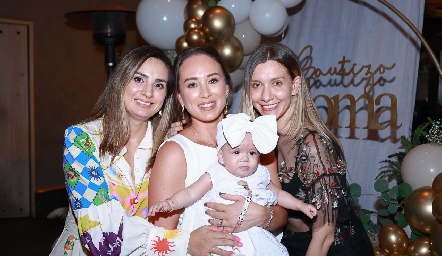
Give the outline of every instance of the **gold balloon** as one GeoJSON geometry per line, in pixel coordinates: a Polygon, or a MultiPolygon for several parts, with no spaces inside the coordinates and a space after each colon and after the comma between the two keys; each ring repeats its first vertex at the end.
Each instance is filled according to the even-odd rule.
{"type": "Polygon", "coordinates": [[[388,253],[381,248],[374,248],[374,250],[375,256],[388,256],[388,253]]]}
{"type": "Polygon", "coordinates": [[[189,48],[189,46],[185,40],[185,35],[183,35],[179,37],[176,41],[175,45],[175,49],[177,53],[178,54],[185,50],[185,49],[189,48]]]}
{"type": "Polygon", "coordinates": [[[225,41],[216,43],[212,43],[212,45],[219,53],[223,61],[227,68],[230,73],[236,70],[240,65],[244,56],[244,50],[241,42],[236,37],[232,36],[232,37],[225,41]]]}
{"type": "Polygon", "coordinates": [[[419,231],[425,234],[430,234],[433,226],[437,225],[437,222],[432,213],[432,202],[435,196],[431,186],[425,186],[414,190],[410,196],[406,200],[404,208],[404,213],[407,220],[410,225],[419,231]]]}
{"type": "Polygon", "coordinates": [[[435,255],[442,255],[442,225],[435,226],[430,236],[430,252],[432,256],[435,255]]]}
{"type": "Polygon", "coordinates": [[[201,21],[198,19],[194,17],[193,17],[186,19],[183,25],[184,31],[185,32],[186,32],[191,28],[201,28],[202,26],[201,21]]]}
{"type": "Polygon", "coordinates": [[[397,225],[389,225],[384,227],[380,230],[379,237],[379,246],[389,254],[396,253],[405,253],[407,249],[408,245],[408,237],[403,228],[397,225]]]}
{"type": "Polygon", "coordinates": [[[432,187],[434,192],[436,193],[434,194],[440,194],[442,191],[442,173],[441,173],[437,175],[434,179],[432,183],[432,187]]]}
{"type": "Polygon", "coordinates": [[[437,195],[432,202],[432,213],[434,217],[438,222],[442,223],[442,193],[441,193],[437,195]]]}
{"type": "Polygon", "coordinates": [[[190,47],[199,46],[203,45],[206,42],[206,38],[204,33],[202,29],[198,28],[192,28],[188,30],[185,35],[185,40],[189,46],[190,47]]]}
{"type": "Polygon", "coordinates": [[[205,33],[208,40],[214,42],[220,42],[228,39],[233,36],[235,29],[235,21],[233,16],[231,12],[225,8],[220,6],[213,6],[206,10],[204,14],[201,19],[203,28],[205,33]]]}
{"type": "Polygon", "coordinates": [[[207,0],[189,0],[187,4],[186,5],[186,18],[190,18],[195,17],[193,18],[201,19],[201,18],[207,9],[209,8],[207,0]]]}
{"type": "Polygon", "coordinates": [[[430,244],[429,237],[425,236],[423,236],[416,239],[409,244],[406,254],[408,256],[430,256],[430,244]]]}

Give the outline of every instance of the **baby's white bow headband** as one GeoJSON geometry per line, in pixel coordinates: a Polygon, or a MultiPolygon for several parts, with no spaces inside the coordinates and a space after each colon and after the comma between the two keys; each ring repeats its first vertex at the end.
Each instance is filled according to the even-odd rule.
{"type": "Polygon", "coordinates": [[[269,153],[275,149],[278,140],[277,129],[276,116],[272,115],[267,115],[258,117],[252,122],[250,121],[251,117],[243,113],[237,114],[230,114],[219,123],[217,127],[217,138],[218,152],[227,141],[232,148],[239,146],[244,139],[248,131],[252,136],[253,143],[259,152],[263,154],[269,153]]]}

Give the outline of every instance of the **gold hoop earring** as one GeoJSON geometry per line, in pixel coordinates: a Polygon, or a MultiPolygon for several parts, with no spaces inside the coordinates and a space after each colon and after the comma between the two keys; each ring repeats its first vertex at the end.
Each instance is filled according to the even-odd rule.
{"type": "Polygon", "coordinates": [[[181,125],[185,125],[187,123],[184,112],[185,110],[185,108],[183,104],[182,107],[182,114],[181,125]]]}

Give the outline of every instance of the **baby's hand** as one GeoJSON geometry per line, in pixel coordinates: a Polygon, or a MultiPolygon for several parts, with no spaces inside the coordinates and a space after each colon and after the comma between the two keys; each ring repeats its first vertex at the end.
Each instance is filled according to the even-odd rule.
{"type": "Polygon", "coordinates": [[[302,207],[301,211],[305,214],[310,218],[312,219],[313,217],[317,215],[317,209],[312,205],[308,204],[304,204],[304,207],[302,207]]]}
{"type": "Polygon", "coordinates": [[[168,212],[172,210],[171,205],[166,201],[159,201],[150,208],[148,212],[148,216],[156,216],[154,215],[158,212],[168,212]]]}

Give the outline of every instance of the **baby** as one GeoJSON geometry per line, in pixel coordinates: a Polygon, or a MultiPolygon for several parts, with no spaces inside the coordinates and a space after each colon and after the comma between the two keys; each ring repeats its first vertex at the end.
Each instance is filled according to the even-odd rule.
{"type": "MultiPolygon", "coordinates": [[[[260,154],[270,153],[276,146],[278,139],[276,121],[276,117],[269,115],[259,117],[252,123],[248,115],[240,113],[229,115],[218,124],[217,128],[218,162],[212,166],[194,183],[188,187],[179,191],[164,201],[157,202],[149,210],[149,216],[153,216],[158,212],[166,212],[182,208],[196,202],[212,202],[233,203],[219,198],[219,193],[238,194],[246,197],[246,201],[242,211],[239,216],[237,224],[240,225],[244,218],[250,201],[266,206],[277,204],[288,209],[301,211],[312,219],[317,213],[316,208],[299,200],[288,193],[282,190],[270,181],[270,174],[267,168],[259,164],[260,154]]],[[[235,248],[236,255],[240,254],[249,255],[288,255],[286,248],[269,232],[261,227],[253,227],[245,231],[234,234],[241,237],[242,247],[235,248]]],[[[207,224],[208,215],[196,224],[194,229],[207,224]]]]}

